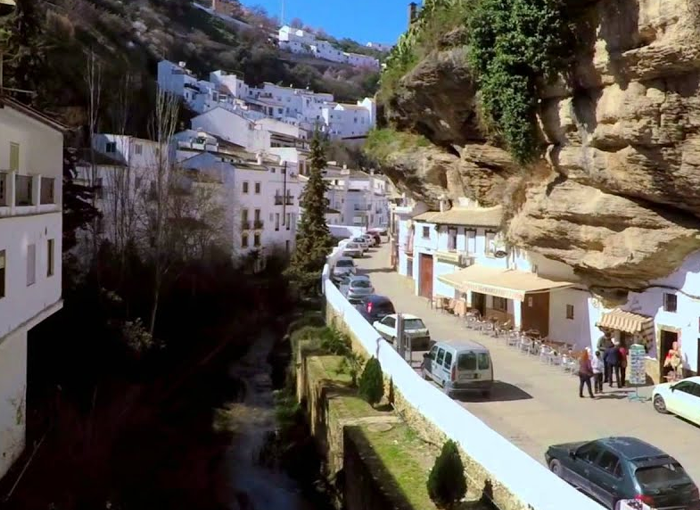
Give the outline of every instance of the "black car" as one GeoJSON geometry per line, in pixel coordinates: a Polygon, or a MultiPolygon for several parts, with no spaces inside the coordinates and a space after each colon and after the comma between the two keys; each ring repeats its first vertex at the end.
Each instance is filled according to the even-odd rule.
{"type": "Polygon", "coordinates": [[[697,487],[680,464],[674,458],[657,448],[641,440],[630,437],[610,437],[587,442],[570,443],[550,446],[545,455],[547,463],[551,471],[578,489],[610,509],[616,510],[620,509],[620,500],[636,499],[655,509],[692,510],[700,510],[700,496],[697,487]]]}
{"type": "Polygon", "coordinates": [[[382,320],[385,316],[396,313],[393,304],[389,298],[381,295],[372,294],[368,296],[363,297],[356,307],[367,321],[371,324],[378,320],[382,320]]]}

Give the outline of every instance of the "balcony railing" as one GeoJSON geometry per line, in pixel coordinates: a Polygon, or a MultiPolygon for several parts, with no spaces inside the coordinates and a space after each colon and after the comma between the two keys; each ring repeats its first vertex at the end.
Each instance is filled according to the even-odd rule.
{"type": "Polygon", "coordinates": [[[251,226],[251,224],[250,220],[242,220],[241,223],[241,230],[249,230],[251,226]]]}
{"type": "Polygon", "coordinates": [[[29,206],[34,205],[33,196],[33,176],[16,174],[15,183],[16,188],[15,191],[15,202],[17,206],[29,206]]]}
{"type": "Polygon", "coordinates": [[[254,229],[258,229],[256,230],[263,229],[264,227],[264,222],[261,220],[254,220],[254,229]]]}
{"type": "Polygon", "coordinates": [[[42,177],[40,183],[41,187],[40,192],[40,204],[54,204],[55,202],[54,190],[55,180],[54,178],[50,178],[42,177]]]}

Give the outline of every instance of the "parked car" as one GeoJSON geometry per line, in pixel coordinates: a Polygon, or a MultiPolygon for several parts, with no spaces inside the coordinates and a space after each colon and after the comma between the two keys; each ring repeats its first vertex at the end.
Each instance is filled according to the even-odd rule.
{"type": "Polygon", "coordinates": [[[654,408],[661,413],[672,413],[688,420],[696,424],[700,425],[700,377],[695,376],[675,382],[656,385],[652,394],[652,400],[654,408]]]}
{"type": "Polygon", "coordinates": [[[351,243],[356,243],[361,245],[365,251],[366,250],[370,248],[370,244],[369,240],[362,236],[356,236],[351,239],[351,243]]]}
{"type": "Polygon", "coordinates": [[[636,499],[655,509],[700,510],[700,496],[697,487],[680,464],[674,458],[652,445],[634,437],[609,437],[587,442],[568,443],[550,446],[545,455],[547,464],[552,472],[611,510],[619,510],[621,500],[636,499]]]}
{"type": "Polygon", "coordinates": [[[346,257],[340,257],[337,261],[333,268],[332,275],[332,279],[337,282],[341,281],[347,277],[356,273],[356,267],[352,258],[346,257]]]}
{"type": "Polygon", "coordinates": [[[374,289],[368,276],[364,275],[357,275],[350,278],[347,285],[347,291],[346,296],[349,302],[359,302],[364,297],[374,293],[374,289]]]}
{"type": "Polygon", "coordinates": [[[357,243],[353,242],[348,242],[343,248],[343,257],[362,258],[364,255],[364,250],[363,246],[357,243]]]}
{"type": "Polygon", "coordinates": [[[374,227],[376,228],[372,228],[367,232],[371,233],[375,233],[381,236],[387,235],[387,228],[383,227],[374,227]]]}
{"type": "Polygon", "coordinates": [[[370,247],[373,247],[377,245],[377,241],[375,237],[372,235],[368,233],[362,235],[363,238],[368,242],[370,247]]]}
{"type": "Polygon", "coordinates": [[[465,392],[479,392],[484,396],[489,396],[493,386],[493,366],[489,350],[484,346],[476,342],[466,341],[460,341],[455,343],[437,342],[428,353],[425,353],[422,368],[422,375],[427,380],[432,380],[442,387],[444,392],[448,395],[465,392]]]}
{"type": "Polygon", "coordinates": [[[373,294],[362,298],[361,302],[356,305],[356,307],[367,321],[371,324],[378,320],[379,320],[388,315],[396,313],[394,306],[389,297],[373,294]]]}
{"type": "MultiPolygon", "coordinates": [[[[421,319],[413,315],[407,314],[403,314],[404,333],[411,338],[411,348],[416,350],[423,349],[428,349],[430,345],[430,333],[427,327],[421,319]]],[[[382,337],[396,345],[396,329],[397,315],[393,314],[385,317],[379,321],[374,321],[373,326],[380,334],[382,337]]]]}
{"type": "Polygon", "coordinates": [[[378,232],[371,230],[364,235],[368,235],[371,236],[374,240],[374,245],[380,245],[381,243],[381,236],[378,232]]]}

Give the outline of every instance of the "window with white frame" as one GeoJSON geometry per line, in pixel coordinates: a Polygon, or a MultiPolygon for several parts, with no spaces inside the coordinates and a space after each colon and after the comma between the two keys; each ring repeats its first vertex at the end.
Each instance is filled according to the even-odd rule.
{"type": "Polygon", "coordinates": [[[426,239],[430,238],[430,230],[428,226],[423,226],[422,229],[422,236],[425,240],[426,239]]]}
{"type": "Polygon", "coordinates": [[[677,295],[669,293],[664,293],[663,307],[665,312],[677,312],[677,295]]]}
{"type": "Polygon", "coordinates": [[[575,319],[574,318],[574,305],[567,304],[566,307],[566,319],[571,320],[575,319]]]}

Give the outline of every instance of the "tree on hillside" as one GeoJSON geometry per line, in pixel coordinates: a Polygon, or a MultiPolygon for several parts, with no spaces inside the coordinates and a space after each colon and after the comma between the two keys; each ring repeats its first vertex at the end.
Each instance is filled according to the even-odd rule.
{"type": "Polygon", "coordinates": [[[328,188],[322,174],[327,164],[325,153],[325,141],[321,139],[321,135],[317,130],[311,143],[310,170],[309,178],[303,192],[300,205],[303,210],[296,238],[296,247],[287,273],[295,285],[303,292],[311,292],[318,284],[321,272],[334,243],[327,224],[325,215],[329,202],[325,195],[328,188]]]}
{"type": "Polygon", "coordinates": [[[74,182],[77,175],[75,150],[64,146],[63,161],[63,238],[62,247],[64,253],[72,249],[77,244],[76,235],[77,230],[85,230],[99,214],[98,210],[92,205],[93,188],[74,182]]]}

